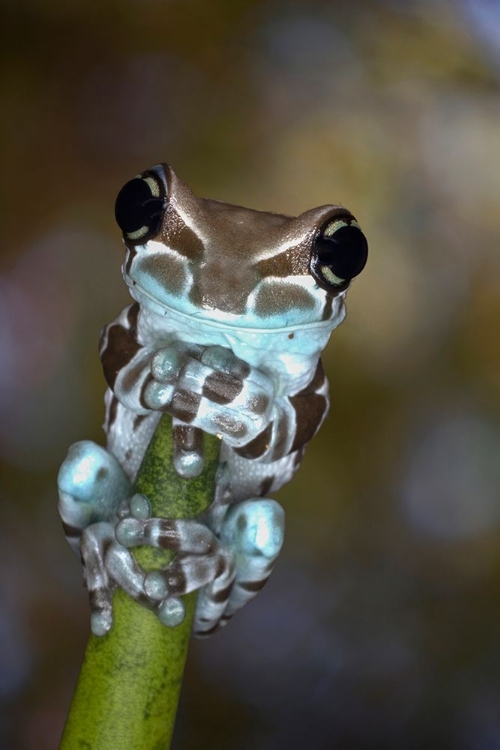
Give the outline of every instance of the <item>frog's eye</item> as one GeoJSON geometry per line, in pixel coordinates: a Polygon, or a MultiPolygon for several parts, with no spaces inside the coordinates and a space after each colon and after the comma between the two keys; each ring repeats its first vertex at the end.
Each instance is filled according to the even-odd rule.
{"type": "Polygon", "coordinates": [[[337,217],[325,225],[319,232],[314,242],[310,265],[310,272],[320,286],[328,291],[341,291],[347,288],[352,278],[358,275],[363,269],[366,263],[368,252],[368,245],[365,237],[358,224],[351,215],[337,217]]]}
{"type": "Polygon", "coordinates": [[[157,174],[151,171],[137,176],[125,184],[118,194],[115,205],[115,218],[123,233],[125,239],[133,243],[142,243],[158,233],[166,205],[165,188],[157,174]]]}

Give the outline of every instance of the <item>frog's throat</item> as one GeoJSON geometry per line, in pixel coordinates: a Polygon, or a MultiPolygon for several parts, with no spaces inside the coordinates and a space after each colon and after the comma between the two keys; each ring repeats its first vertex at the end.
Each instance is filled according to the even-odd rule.
{"type": "Polygon", "coordinates": [[[255,327],[221,322],[204,316],[202,312],[198,313],[183,313],[176,308],[159,301],[125,273],[124,278],[131,295],[140,304],[144,303],[152,312],[165,316],[177,316],[187,324],[196,325],[202,324],[210,328],[235,332],[242,331],[253,333],[284,333],[292,331],[300,331],[304,330],[330,332],[341,324],[345,317],[344,293],[337,296],[338,304],[336,313],[329,319],[296,324],[292,323],[281,327],[255,327]]]}

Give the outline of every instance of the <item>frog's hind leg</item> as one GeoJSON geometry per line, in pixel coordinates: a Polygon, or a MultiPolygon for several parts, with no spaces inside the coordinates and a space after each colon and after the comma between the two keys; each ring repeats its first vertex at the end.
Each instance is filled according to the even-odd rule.
{"type": "Polygon", "coordinates": [[[144,583],[144,592],[151,601],[158,600],[158,616],[169,601],[200,588],[194,626],[194,634],[200,637],[208,636],[225,624],[236,612],[255,596],[269,578],[283,543],[284,533],[284,512],[280,505],[272,500],[255,499],[242,502],[230,507],[224,518],[219,539],[203,524],[193,519],[127,518],[121,520],[116,529],[116,538],[125,547],[147,545],[170,550],[177,553],[173,561],[162,570],[157,570],[147,574],[144,583]]]}
{"type": "Polygon", "coordinates": [[[67,539],[76,554],[80,554],[80,542],[83,530],[92,524],[112,519],[120,503],[131,496],[131,485],[120,464],[115,457],[104,448],[91,441],[80,441],[71,446],[58,474],[59,503],[58,507],[67,539]]]}
{"type": "Polygon", "coordinates": [[[170,624],[161,613],[169,611],[168,601],[176,601],[179,597],[199,589],[206,603],[204,610],[205,622],[213,623],[219,621],[225,609],[236,574],[233,552],[224,546],[207,526],[193,519],[178,519],[156,518],[140,519],[136,517],[122,519],[116,529],[116,538],[125,547],[148,545],[169,550],[176,553],[175,557],[164,569],[152,571],[146,575],[144,582],[144,592],[151,601],[157,601],[157,614],[165,624],[170,624]]]}
{"type": "Polygon", "coordinates": [[[224,519],[220,535],[221,542],[224,547],[231,550],[235,560],[236,571],[234,582],[224,593],[226,597],[221,615],[220,610],[221,590],[213,588],[217,581],[201,590],[198,601],[194,630],[196,637],[207,636],[224,626],[233,615],[255,596],[267,581],[272,571],[283,544],[285,515],[280,505],[274,500],[257,498],[244,501],[230,507],[224,519]],[[219,600],[218,610],[213,604],[219,600]]]}
{"type": "Polygon", "coordinates": [[[85,569],[86,584],[88,589],[91,612],[91,627],[94,635],[103,635],[110,630],[113,620],[112,606],[114,590],[117,586],[123,589],[129,596],[142,605],[156,612],[156,602],[150,600],[144,590],[145,572],[133,555],[116,540],[114,524],[109,522],[99,522],[93,524],[83,531],[81,542],[81,551],[85,569]]]}
{"type": "Polygon", "coordinates": [[[100,522],[91,525],[88,529],[84,529],[81,538],[81,552],[84,563],[85,579],[88,592],[91,612],[91,627],[93,632],[99,636],[108,632],[112,624],[112,602],[115,585],[110,577],[105,564],[105,551],[113,544],[114,536],[114,526],[108,522],[100,522]]]}
{"type": "MultiPolygon", "coordinates": [[[[136,561],[134,556],[117,542],[115,535],[115,526],[118,518],[136,510],[131,485],[119,462],[109,451],[90,441],[82,441],[71,446],[59,472],[58,480],[59,492],[59,510],[66,536],[74,551],[81,556],[84,567],[84,574],[90,602],[92,631],[98,636],[108,632],[112,624],[112,603],[114,591],[118,585],[137,601],[151,608],[155,607],[144,594],[144,571],[136,561]]],[[[146,501],[140,495],[141,508],[146,501]]]]}

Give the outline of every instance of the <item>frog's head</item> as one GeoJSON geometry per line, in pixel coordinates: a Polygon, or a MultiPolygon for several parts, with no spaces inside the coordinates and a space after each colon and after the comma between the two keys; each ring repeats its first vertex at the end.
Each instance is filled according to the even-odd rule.
{"type": "Polygon", "coordinates": [[[155,310],[172,311],[208,322],[246,329],[274,329],[303,328],[323,322],[331,328],[341,322],[343,315],[343,298],[352,278],[361,272],[367,259],[367,242],[355,219],[346,208],[330,205],[309,210],[296,217],[258,211],[195,196],[178,178],[170,166],[163,164],[147,170],[125,184],[117,198],[115,212],[128,251],[122,272],[134,298],[155,310]]]}

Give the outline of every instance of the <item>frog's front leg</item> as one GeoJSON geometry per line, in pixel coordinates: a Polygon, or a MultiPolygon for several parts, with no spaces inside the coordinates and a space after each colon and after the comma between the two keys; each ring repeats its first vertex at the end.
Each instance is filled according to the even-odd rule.
{"type": "MultiPolygon", "coordinates": [[[[158,346],[153,335],[141,325],[142,315],[137,305],[131,305],[120,313],[117,319],[103,329],[100,350],[104,373],[109,386],[118,401],[126,410],[140,417],[164,411],[172,415],[178,422],[222,437],[227,444],[233,447],[246,446],[266,430],[272,420],[276,404],[276,386],[270,377],[235,356],[230,349],[219,345],[205,346],[174,339],[169,345],[158,346]],[[120,343],[120,357],[115,353],[120,343]]],[[[190,460],[183,463],[181,450],[176,466],[177,471],[185,477],[193,476],[194,464],[201,468],[191,450],[190,460]]]]}
{"type": "MultiPolygon", "coordinates": [[[[180,422],[213,434],[219,434],[230,446],[241,446],[247,444],[263,431],[271,419],[275,394],[275,386],[271,379],[259,370],[251,367],[233,354],[231,350],[221,346],[195,347],[179,341],[157,351],[151,361],[150,373],[143,385],[141,393],[142,406],[155,411],[167,411],[180,422]]],[[[184,468],[180,462],[176,467],[180,474],[184,474],[184,468]]]]}

